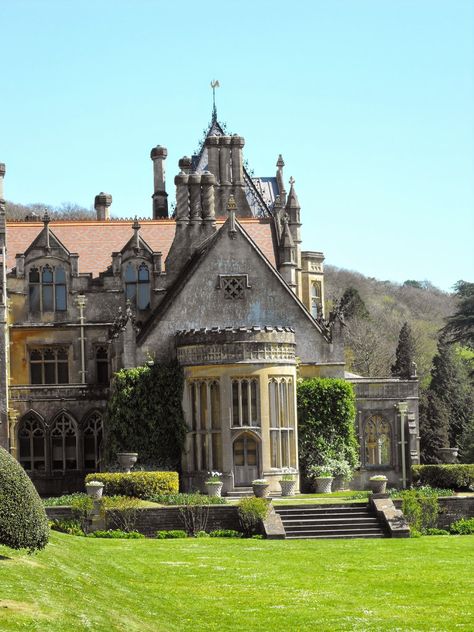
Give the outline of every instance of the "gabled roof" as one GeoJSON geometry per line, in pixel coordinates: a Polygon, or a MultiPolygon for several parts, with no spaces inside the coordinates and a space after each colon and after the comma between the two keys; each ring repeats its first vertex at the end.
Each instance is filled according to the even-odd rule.
{"type": "MultiPolygon", "coordinates": [[[[133,219],[101,221],[90,220],[76,221],[58,220],[49,222],[50,231],[66,250],[68,248],[79,255],[78,265],[80,273],[89,273],[96,277],[110,266],[112,252],[120,252],[129,241],[132,234],[133,219]]],[[[7,267],[10,271],[15,265],[15,254],[25,253],[42,232],[43,226],[41,222],[25,221],[7,221],[7,267]]],[[[176,223],[171,219],[152,220],[148,219],[140,219],[140,236],[154,252],[161,252],[165,260],[174,238],[176,223]]],[[[257,244],[272,265],[276,265],[276,245],[271,218],[249,218],[240,220],[248,233],[257,244]]],[[[216,223],[218,228],[223,225],[224,219],[218,219],[216,223]]]]}
{"type": "Polygon", "coordinates": [[[46,248],[61,250],[67,258],[70,254],[70,252],[65,246],[49,228],[45,226],[33,241],[24,252],[25,256],[29,254],[32,251],[37,249],[40,250],[44,250],[46,248]]]}
{"type": "MultiPolygon", "coordinates": [[[[231,219],[227,218],[220,230],[211,235],[193,254],[183,268],[175,282],[168,290],[164,299],[153,311],[143,326],[137,337],[137,343],[141,343],[146,338],[148,334],[166,313],[170,306],[174,303],[176,298],[191,277],[204,260],[218,239],[224,238],[227,225],[231,219]]],[[[327,330],[324,329],[319,322],[314,319],[305,306],[296,295],[288,286],[274,267],[267,259],[256,243],[250,236],[243,227],[240,220],[235,219],[235,226],[237,230],[250,245],[261,259],[263,263],[278,280],[284,290],[292,300],[296,302],[306,317],[323,338],[329,342],[329,336],[327,330]]]]}

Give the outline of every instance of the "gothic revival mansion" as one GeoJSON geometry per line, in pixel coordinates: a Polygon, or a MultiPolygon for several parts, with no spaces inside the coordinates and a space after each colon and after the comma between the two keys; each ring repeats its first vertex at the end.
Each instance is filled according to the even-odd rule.
{"type": "Polygon", "coordinates": [[[176,177],[176,206],[171,218],[165,181],[166,148],[158,146],[151,150],[154,176],[153,217],[133,221],[109,218],[112,196],[103,192],[95,197],[96,221],[51,221],[48,215],[6,222],[3,196],[4,164],[0,164],[0,238],[3,279],[0,310],[2,329],[0,352],[0,443],[20,461],[42,494],[53,494],[82,488],[84,474],[100,469],[106,405],[113,371],[144,364],[150,357],[159,362],[177,358],[184,370],[186,382],[183,404],[189,430],[182,462],[184,488],[198,488],[210,470],[223,471],[226,491],[249,485],[253,479],[266,477],[276,491],[282,468],[298,466],[296,396],[296,377],[331,376],[350,379],[356,387],[361,468],[354,484],[362,486],[371,473],[386,473],[392,485],[400,485],[411,463],[418,462],[417,380],[369,379],[345,374],[342,321],[324,313],[324,258],[322,252],[301,250],[301,211],[292,178],[287,185],[281,155],[273,177],[251,177],[243,165],[243,137],[226,135],[214,116],[199,154],[181,159],[176,177]]]}

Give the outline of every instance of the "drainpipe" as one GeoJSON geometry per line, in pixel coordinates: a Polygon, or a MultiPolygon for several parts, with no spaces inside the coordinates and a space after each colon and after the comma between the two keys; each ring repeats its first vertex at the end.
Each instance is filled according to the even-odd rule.
{"type": "Polygon", "coordinates": [[[408,409],[408,405],[407,402],[399,402],[398,406],[398,410],[400,415],[400,427],[401,431],[400,435],[401,439],[399,443],[401,447],[401,453],[402,475],[402,485],[403,489],[406,489],[407,483],[406,460],[406,451],[405,430],[405,421],[408,409]]]}
{"type": "Polygon", "coordinates": [[[80,335],[81,362],[81,383],[86,384],[85,354],[85,347],[84,324],[84,309],[86,305],[87,301],[85,295],[79,294],[76,298],[76,303],[79,309],[80,335]]]}

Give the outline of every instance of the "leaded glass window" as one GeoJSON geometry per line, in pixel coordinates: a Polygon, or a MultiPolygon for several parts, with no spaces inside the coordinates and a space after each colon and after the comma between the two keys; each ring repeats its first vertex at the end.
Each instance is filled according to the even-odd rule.
{"type": "Polygon", "coordinates": [[[365,463],[368,466],[391,465],[392,457],[391,458],[392,448],[391,428],[389,422],[380,415],[372,415],[365,423],[364,433],[365,463]]]}
{"type": "Polygon", "coordinates": [[[29,306],[30,312],[58,312],[67,310],[67,294],[66,273],[63,267],[51,267],[48,263],[44,266],[39,268],[34,267],[30,269],[28,277],[29,283],[29,306]]]}

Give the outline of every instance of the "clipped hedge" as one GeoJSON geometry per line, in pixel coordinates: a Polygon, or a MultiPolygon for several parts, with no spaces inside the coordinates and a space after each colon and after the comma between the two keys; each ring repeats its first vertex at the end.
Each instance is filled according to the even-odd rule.
{"type": "Polygon", "coordinates": [[[174,494],[178,492],[179,486],[179,478],[177,472],[160,471],[137,471],[128,473],[94,473],[86,476],[85,482],[96,481],[101,481],[104,485],[104,494],[108,496],[129,496],[137,498],[147,498],[161,494],[174,494]]]}
{"type": "Polygon", "coordinates": [[[474,486],[474,464],[439,464],[437,465],[416,465],[412,467],[413,482],[416,484],[427,485],[434,487],[453,489],[468,489],[474,486]]]}
{"type": "Polygon", "coordinates": [[[31,551],[42,549],[46,546],[49,536],[49,530],[48,521],[44,507],[35,488],[21,465],[4,449],[0,447],[0,543],[14,549],[26,548],[31,551]]]}

